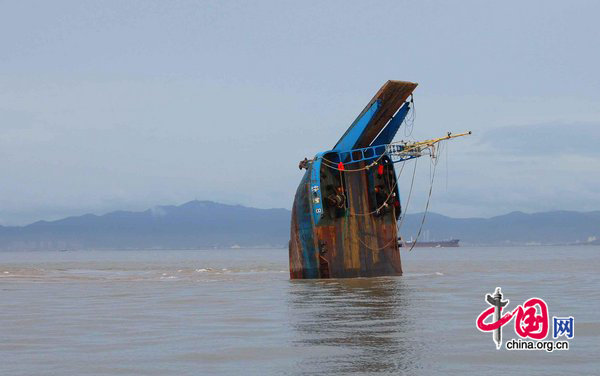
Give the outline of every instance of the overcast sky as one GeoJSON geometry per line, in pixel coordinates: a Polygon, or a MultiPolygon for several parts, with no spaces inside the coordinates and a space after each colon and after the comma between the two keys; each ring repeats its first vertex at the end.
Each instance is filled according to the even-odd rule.
{"type": "MultiPolygon", "coordinates": [[[[379,87],[389,78],[419,82],[415,95],[417,117],[412,136],[417,139],[435,137],[450,131],[472,130],[475,135],[451,142],[439,165],[430,210],[456,217],[497,215],[511,211],[600,210],[600,3],[592,1],[559,1],[519,2],[338,1],[153,2],[147,1],[0,1],[0,224],[9,225],[91,212],[99,214],[117,209],[135,210],[202,199],[260,207],[290,207],[301,175],[296,165],[300,159],[331,148],[379,87]]],[[[427,160],[420,160],[411,212],[424,209],[429,169],[427,160]]],[[[401,191],[405,198],[409,187],[404,175],[401,191]]]]}

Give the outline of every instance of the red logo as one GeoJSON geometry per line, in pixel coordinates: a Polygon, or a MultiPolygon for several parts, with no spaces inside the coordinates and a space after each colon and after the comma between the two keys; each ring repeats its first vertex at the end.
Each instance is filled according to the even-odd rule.
{"type": "MultiPolygon", "coordinates": [[[[496,330],[509,322],[516,316],[515,323],[515,330],[518,335],[523,338],[530,338],[538,340],[546,338],[549,330],[549,319],[547,305],[542,299],[536,298],[531,298],[522,305],[518,306],[514,310],[503,315],[500,320],[490,323],[484,322],[488,317],[493,315],[496,307],[491,307],[481,313],[477,319],[477,327],[482,331],[487,332],[496,330]]],[[[502,311],[502,306],[499,310],[502,311]]]]}
{"type": "MultiPolygon", "coordinates": [[[[568,340],[558,341],[545,340],[550,330],[550,319],[546,302],[539,298],[531,298],[511,311],[504,313],[504,308],[509,304],[509,300],[504,300],[500,287],[497,287],[494,293],[485,295],[485,301],[491,306],[482,312],[476,319],[476,327],[483,332],[493,332],[493,339],[498,350],[502,345],[502,327],[514,319],[514,325],[515,331],[520,338],[507,341],[505,346],[507,350],[545,350],[549,352],[556,350],[569,350],[569,344],[568,340]]],[[[574,335],[574,320],[573,316],[563,317],[553,316],[553,339],[564,335],[568,339],[572,339],[574,335]]]]}

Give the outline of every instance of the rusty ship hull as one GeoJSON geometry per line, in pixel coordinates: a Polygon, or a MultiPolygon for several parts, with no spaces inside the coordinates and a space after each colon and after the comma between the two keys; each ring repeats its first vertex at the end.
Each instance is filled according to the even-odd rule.
{"type": "Polygon", "coordinates": [[[301,167],[306,169],[296,193],[292,210],[289,252],[290,278],[295,279],[394,276],[403,275],[399,251],[397,222],[402,212],[394,163],[386,153],[386,148],[404,121],[412,104],[408,99],[418,84],[404,81],[387,81],[359,115],[332,150],[319,153],[313,160],[301,162],[301,167]]]}

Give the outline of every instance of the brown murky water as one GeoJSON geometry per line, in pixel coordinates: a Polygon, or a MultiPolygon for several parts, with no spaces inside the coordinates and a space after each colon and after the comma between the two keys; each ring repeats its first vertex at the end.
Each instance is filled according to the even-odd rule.
{"type": "MultiPolygon", "coordinates": [[[[561,247],[418,249],[402,255],[405,276],[394,278],[315,281],[290,281],[287,269],[287,250],[52,252],[0,253],[0,375],[193,375],[208,374],[281,375],[348,374],[471,374],[475,375],[520,374],[598,374],[600,346],[600,275],[600,247],[561,247]],[[575,316],[575,335],[568,351],[496,351],[491,334],[477,331],[474,319],[487,307],[483,297],[500,285],[512,308],[535,296],[545,299],[551,316],[575,316]]],[[[511,324],[503,332],[504,341],[517,337],[511,324]]]]}

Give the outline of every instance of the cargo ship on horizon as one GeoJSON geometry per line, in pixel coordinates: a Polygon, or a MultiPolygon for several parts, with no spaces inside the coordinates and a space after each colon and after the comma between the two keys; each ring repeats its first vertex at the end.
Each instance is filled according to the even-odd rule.
{"type": "Polygon", "coordinates": [[[404,242],[400,238],[399,242],[399,246],[407,248],[415,247],[430,248],[442,248],[459,247],[459,239],[454,239],[438,241],[415,241],[413,240],[404,242]]]}

